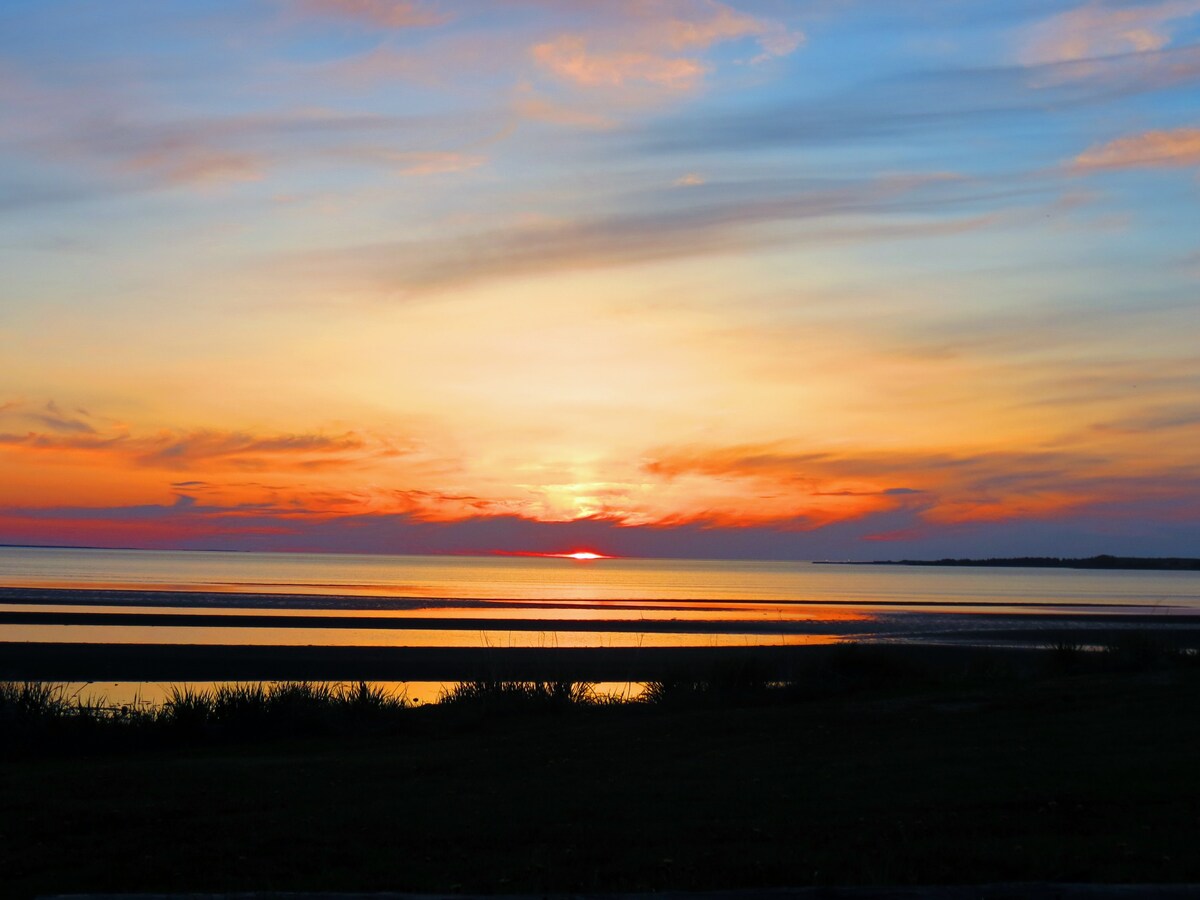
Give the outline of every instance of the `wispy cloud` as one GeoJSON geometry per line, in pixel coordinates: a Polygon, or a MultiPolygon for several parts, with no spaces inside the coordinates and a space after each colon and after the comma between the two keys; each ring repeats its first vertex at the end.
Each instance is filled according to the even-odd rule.
{"type": "Polygon", "coordinates": [[[1183,46],[1144,53],[1127,53],[1102,58],[1028,64],[925,68],[872,78],[816,96],[795,96],[763,102],[751,102],[663,117],[640,130],[634,139],[644,152],[661,156],[710,154],[832,147],[906,147],[911,140],[950,142],[1020,124],[1042,123],[1051,128],[1081,110],[1104,107],[1120,100],[1178,88],[1200,82],[1200,46],[1183,46]]]}
{"type": "Polygon", "coordinates": [[[392,169],[398,174],[408,176],[426,176],[461,172],[476,168],[487,162],[487,157],[482,155],[452,151],[395,151],[384,148],[369,148],[352,154],[375,161],[382,165],[392,169]]]}
{"type": "Polygon", "coordinates": [[[529,84],[523,84],[519,88],[513,101],[513,110],[520,116],[525,119],[591,130],[605,130],[613,128],[617,122],[612,116],[584,108],[578,108],[551,100],[536,93],[529,84]]]}
{"type": "Polygon", "coordinates": [[[1148,131],[1115,139],[1089,148],[1073,159],[1073,167],[1077,170],[1103,170],[1137,168],[1183,167],[1200,166],[1200,128],[1180,128],[1171,130],[1148,131]]]}
{"type": "Polygon", "coordinates": [[[359,455],[367,448],[366,442],[356,434],[327,435],[323,434],[293,434],[258,436],[243,433],[202,430],[178,435],[163,435],[142,441],[135,451],[137,463],[168,468],[188,468],[196,464],[217,461],[230,461],[243,468],[261,468],[267,458],[276,457],[302,458],[301,465],[326,465],[347,462],[347,454],[359,455]]]}
{"type": "Polygon", "coordinates": [[[56,401],[51,400],[40,406],[33,405],[18,401],[10,401],[0,405],[0,420],[6,420],[36,427],[46,428],[57,434],[80,435],[97,435],[97,428],[88,412],[83,409],[63,410],[56,401]]]}
{"type": "Polygon", "coordinates": [[[776,512],[812,508],[820,525],[901,507],[919,512],[920,520],[939,525],[985,521],[1056,519],[1074,515],[1097,504],[1131,502],[1153,496],[1172,498],[1188,482],[1200,497],[1200,466],[1162,463],[1156,469],[1132,470],[1093,450],[1019,452],[995,450],[963,452],[874,451],[858,454],[789,451],[785,445],[751,446],[715,448],[684,448],[654,453],[645,465],[649,474],[667,479],[694,478],[755,485],[758,495],[769,488],[792,496],[791,504],[771,504],[776,512]],[[823,509],[823,498],[846,497],[859,501],[846,508],[823,509]]]}
{"type": "Polygon", "coordinates": [[[1097,423],[1094,427],[1100,431],[1128,434],[1152,434],[1183,429],[1200,429],[1200,403],[1179,403],[1155,406],[1116,420],[1097,423]]]}
{"type": "Polygon", "coordinates": [[[674,91],[685,91],[694,88],[707,70],[706,65],[697,59],[665,56],[643,51],[621,51],[599,52],[591,49],[586,37],[578,35],[565,35],[552,41],[536,45],[532,50],[533,58],[547,71],[584,87],[622,87],[630,83],[644,83],[674,91]]]}
{"type": "Polygon", "coordinates": [[[760,62],[792,53],[804,42],[804,35],[778,22],[750,16],[715,0],[685,3],[662,0],[623,4],[624,14],[614,23],[582,33],[563,33],[532,47],[531,56],[548,73],[583,88],[624,88],[630,86],[649,86],[672,92],[690,91],[698,86],[711,66],[699,53],[717,44],[747,38],[756,40],[760,51],[753,61],[760,62]]]}
{"type": "Polygon", "coordinates": [[[296,0],[296,6],[302,11],[325,17],[342,18],[386,29],[403,29],[435,26],[449,21],[450,16],[438,9],[435,5],[411,0],[296,0]]]}
{"type": "Polygon", "coordinates": [[[1175,25],[1181,21],[1200,14],[1200,0],[1162,0],[1148,3],[1106,2],[1093,1],[1042,20],[1030,28],[1025,35],[1020,55],[1023,62],[1033,64],[1067,62],[1132,53],[1143,53],[1160,50],[1172,41],[1175,25]]]}
{"type": "Polygon", "coordinates": [[[672,184],[661,190],[683,200],[678,203],[654,203],[661,197],[646,195],[641,199],[653,207],[606,217],[545,220],[491,231],[458,234],[430,241],[371,244],[289,258],[290,265],[362,279],[365,275],[395,288],[416,292],[493,278],[612,267],[705,255],[742,252],[749,248],[801,242],[885,240],[953,235],[1005,224],[1002,214],[963,215],[974,206],[1005,204],[1020,209],[1047,189],[1036,184],[1000,189],[983,182],[933,174],[804,185],[764,182],[688,184],[693,189],[682,193],[672,184]],[[801,234],[791,229],[808,224],[814,228],[801,234]]]}
{"type": "Polygon", "coordinates": [[[257,435],[244,432],[212,430],[164,431],[151,435],[134,435],[119,429],[99,431],[85,422],[56,415],[34,414],[33,418],[52,428],[54,432],[0,433],[0,451],[20,452],[49,457],[90,459],[106,465],[148,467],[173,470],[206,469],[264,470],[273,469],[309,470],[361,466],[364,462],[403,453],[405,448],[377,440],[370,440],[354,432],[335,434],[312,433],[257,435]]]}
{"type": "Polygon", "coordinates": [[[104,174],[106,180],[91,187],[25,186],[14,194],[18,205],[51,204],[139,190],[187,187],[202,189],[262,180],[295,163],[383,167],[413,175],[459,171],[479,165],[483,158],[471,148],[494,140],[509,116],[505,112],[415,115],[348,112],[318,107],[298,107],[233,114],[200,116],[155,115],[153,110],[126,108],[112,98],[103,99],[110,107],[99,117],[93,108],[100,102],[89,96],[78,97],[63,89],[32,83],[26,77],[12,90],[14,106],[23,113],[13,121],[0,121],[0,135],[28,153],[83,175],[88,169],[104,174]],[[40,114],[45,107],[57,110],[53,118],[40,114]]]}
{"type": "Polygon", "coordinates": [[[261,180],[267,165],[265,157],[243,152],[231,152],[217,148],[177,141],[169,141],[133,155],[120,162],[120,168],[136,176],[144,176],[156,182],[171,185],[198,186],[261,180]]]}
{"type": "Polygon", "coordinates": [[[95,434],[97,429],[87,420],[88,414],[83,410],[75,410],[73,414],[69,414],[60,409],[54,401],[50,401],[41,410],[28,413],[28,417],[39,423],[56,431],[61,432],[80,434],[95,434]]]}

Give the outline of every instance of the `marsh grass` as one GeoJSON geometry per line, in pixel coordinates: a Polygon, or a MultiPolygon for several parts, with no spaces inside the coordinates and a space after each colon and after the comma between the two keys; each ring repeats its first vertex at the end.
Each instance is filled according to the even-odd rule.
{"type": "Polygon", "coordinates": [[[750,703],[762,702],[785,691],[795,683],[781,680],[766,667],[749,661],[739,663],[713,667],[699,676],[683,673],[678,677],[649,682],[640,698],[642,702],[654,705],[708,705],[726,703],[736,699],[740,702],[750,703]]]}
{"type": "Polygon", "coordinates": [[[42,721],[70,714],[73,710],[65,685],[37,682],[22,682],[18,683],[0,683],[0,723],[9,726],[18,724],[42,721]]]}
{"type": "MultiPolygon", "coordinates": [[[[761,694],[787,702],[743,703],[735,694],[705,693],[712,706],[670,708],[646,703],[570,708],[566,716],[518,706],[491,718],[457,707],[405,709],[403,735],[228,744],[179,739],[150,754],[96,755],[78,743],[69,758],[5,760],[0,795],[0,895],[16,899],[84,893],[248,896],[256,891],[555,896],[586,896],[830,884],[896,884],[909,897],[914,885],[1001,882],[1196,883],[1200,862],[1195,850],[1200,677],[1048,676],[1035,652],[1023,680],[991,682],[968,698],[960,681],[988,668],[963,666],[964,654],[944,654],[943,675],[926,656],[907,684],[939,679],[946,686],[903,693],[907,669],[889,652],[850,653],[837,664],[807,656],[804,671],[783,673],[812,692],[799,701],[770,674],[761,694]]],[[[478,697],[563,697],[565,689],[500,688],[491,683],[462,691],[478,697]]],[[[265,704],[266,686],[227,689],[228,704],[256,710],[265,704]]],[[[1091,653],[1097,665],[1112,664],[1107,654],[1091,653]]],[[[155,723],[153,734],[183,734],[155,723]]]]}
{"type": "Polygon", "coordinates": [[[1133,675],[1183,671],[1200,668],[1200,655],[1195,648],[1182,646],[1168,639],[1167,635],[1135,631],[1108,634],[1088,642],[1074,636],[1062,636],[1045,645],[1047,669],[1052,674],[1094,674],[1116,673],[1133,675]]]}
{"type": "Polygon", "coordinates": [[[697,667],[651,685],[647,694],[606,701],[590,683],[569,680],[465,682],[426,708],[363,683],[230,683],[204,690],[181,684],[160,704],[116,708],[51,684],[0,684],[0,873],[0,897],[26,898],[79,893],[232,893],[258,890],[556,895],[832,884],[1109,881],[1194,883],[1200,876],[1195,848],[1200,676],[1196,653],[1153,647],[1098,629],[1056,649],[1088,668],[1067,674],[1050,669],[1055,649],[1007,651],[901,646],[850,646],[797,655],[785,668],[697,667]]]}
{"type": "Polygon", "coordinates": [[[519,681],[485,680],[461,682],[443,691],[438,700],[438,706],[480,709],[496,712],[508,712],[522,710],[560,711],[573,707],[598,705],[605,701],[596,694],[593,683],[564,680],[548,681],[519,681]]]}
{"type": "Polygon", "coordinates": [[[161,705],[139,701],[113,706],[102,696],[84,696],[81,690],[71,695],[66,685],[37,682],[0,683],[0,751],[20,753],[48,749],[61,752],[96,749],[124,749],[199,740],[264,739],[344,734],[371,734],[395,731],[404,725],[409,704],[405,695],[363,682],[347,683],[286,682],[280,683],[230,683],[203,690],[187,684],[172,686],[161,705]]]}
{"type": "Polygon", "coordinates": [[[1113,670],[1141,672],[1167,667],[1184,660],[1178,648],[1171,645],[1156,636],[1138,632],[1132,632],[1126,635],[1121,635],[1105,645],[1101,651],[1106,657],[1105,661],[1113,670]]]}
{"type": "Polygon", "coordinates": [[[847,644],[795,671],[780,672],[752,660],[691,670],[648,683],[641,694],[616,696],[599,693],[592,682],[566,680],[523,681],[495,679],[462,682],[443,692],[436,703],[415,708],[405,694],[361,681],[345,683],[307,682],[227,683],[204,689],[185,684],[171,687],[161,704],[136,701],[119,706],[56,683],[0,682],[0,754],[47,750],[67,754],[99,749],[132,749],[185,743],[400,733],[440,708],[453,721],[457,710],[469,719],[550,714],[604,707],[644,708],[743,708],[871,696],[882,698],[950,690],[988,690],[1033,679],[1100,675],[1190,677],[1200,670],[1200,654],[1152,634],[1128,631],[1086,644],[1064,637],[1045,646],[1032,664],[1002,651],[964,651],[950,656],[923,655],[912,648],[847,644]]]}
{"type": "Polygon", "coordinates": [[[366,683],[280,682],[276,683],[239,683],[221,684],[211,689],[197,690],[187,686],[171,688],[157,715],[166,723],[178,729],[235,735],[280,734],[323,734],[346,730],[352,731],[388,729],[400,723],[400,714],[409,707],[406,695],[366,683]]]}

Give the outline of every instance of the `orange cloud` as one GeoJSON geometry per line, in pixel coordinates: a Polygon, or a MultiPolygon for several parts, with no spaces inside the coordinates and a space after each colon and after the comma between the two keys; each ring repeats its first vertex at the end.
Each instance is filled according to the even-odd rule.
{"type": "Polygon", "coordinates": [[[645,464],[646,471],[667,481],[684,481],[692,495],[712,494],[714,486],[725,485],[729,496],[760,499],[758,507],[745,503],[750,515],[731,504],[720,512],[673,516],[671,524],[706,518],[728,525],[761,524],[793,518],[819,526],[891,510],[907,509],[929,525],[950,526],[968,523],[1060,519],[1101,503],[1134,503],[1160,494],[1171,497],[1180,484],[1197,479],[1197,471],[1183,471],[1166,463],[1142,469],[1085,453],[992,451],[976,453],[869,452],[858,455],[792,452],[780,445],[663,451],[645,464]]]}
{"type": "Polygon", "coordinates": [[[697,4],[638,2],[629,5],[626,19],[617,27],[598,30],[585,36],[577,33],[564,34],[534,46],[531,55],[541,67],[560,78],[586,88],[620,88],[631,84],[648,85],[676,93],[695,89],[711,66],[696,55],[686,55],[691,51],[702,51],[718,43],[750,37],[756,38],[761,52],[750,61],[755,63],[791,53],[802,44],[805,36],[778,23],[749,16],[714,0],[697,4]]]}
{"type": "Polygon", "coordinates": [[[1172,25],[1176,22],[1200,13],[1200,0],[1165,0],[1165,2],[1118,7],[1092,2],[1043,20],[1027,33],[1025,44],[1021,52],[1021,61],[1030,65],[1076,61],[1105,56],[1156,51],[1168,45],[1173,37],[1172,25]]]}
{"type": "Polygon", "coordinates": [[[632,82],[643,82],[674,91],[686,91],[694,87],[708,69],[702,62],[691,58],[662,56],[643,51],[621,51],[605,53],[592,50],[583,36],[567,35],[533,47],[533,57],[540,65],[560,77],[585,87],[617,87],[632,82]]]}
{"type": "Polygon", "coordinates": [[[1074,168],[1082,170],[1115,169],[1151,167],[1182,167],[1200,165],[1200,128],[1180,128],[1172,130],[1150,131],[1117,139],[1089,148],[1075,158],[1073,162],[1074,168]]]}

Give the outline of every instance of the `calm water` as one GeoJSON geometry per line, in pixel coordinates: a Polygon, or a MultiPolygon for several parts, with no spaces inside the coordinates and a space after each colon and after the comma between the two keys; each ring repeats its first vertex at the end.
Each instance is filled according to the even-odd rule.
{"type": "Polygon", "coordinates": [[[1083,619],[1101,614],[1136,613],[1164,618],[1200,612],[1200,574],[1183,572],[1106,572],[1042,569],[960,569],[767,562],[325,555],[0,548],[0,588],[83,588],[83,593],[38,598],[0,597],[0,641],[97,641],[109,643],[224,643],[530,647],[703,646],[811,643],[875,638],[900,639],[986,627],[1010,627],[1014,618],[1083,619]],[[184,595],[154,596],[144,591],[183,591],[184,595]],[[42,622],[20,621],[31,613],[44,614],[42,622]]]}

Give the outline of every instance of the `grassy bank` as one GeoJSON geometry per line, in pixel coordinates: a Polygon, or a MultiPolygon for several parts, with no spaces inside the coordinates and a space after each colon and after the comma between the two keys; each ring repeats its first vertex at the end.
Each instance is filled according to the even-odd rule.
{"type": "MultiPolygon", "coordinates": [[[[437,700],[445,718],[464,713],[482,717],[520,712],[563,712],[605,705],[633,705],[656,708],[767,705],[819,699],[832,700],[867,692],[909,695],[935,689],[998,689],[1062,674],[1128,675],[1200,673],[1200,655],[1164,640],[1161,634],[1130,632],[1101,646],[1060,640],[1032,652],[995,648],[846,645],[816,648],[782,669],[775,660],[746,655],[700,664],[681,664],[634,695],[617,698],[601,694],[587,681],[487,679],[458,682],[437,700]]],[[[163,703],[110,704],[99,691],[48,682],[0,682],[0,756],[128,751],[158,747],[313,737],[402,733],[414,723],[414,707],[403,693],[364,682],[229,682],[202,689],[185,683],[170,687],[163,703]]]]}
{"type": "Polygon", "coordinates": [[[973,666],[923,668],[904,655],[853,647],[802,683],[775,683],[747,670],[711,672],[653,685],[645,703],[600,702],[580,684],[480,682],[466,685],[439,705],[415,708],[358,686],[230,687],[224,697],[179,694],[176,708],[113,717],[107,736],[9,756],[0,772],[0,869],[6,897],[87,890],[377,890],[515,892],[738,887],[835,883],[939,883],[1024,880],[1200,881],[1200,776],[1194,758],[1200,739],[1200,677],[1190,657],[1129,646],[1098,654],[1065,644],[1040,656],[1036,668],[982,653],[973,666]],[[138,728],[161,739],[125,744],[138,728]]]}

